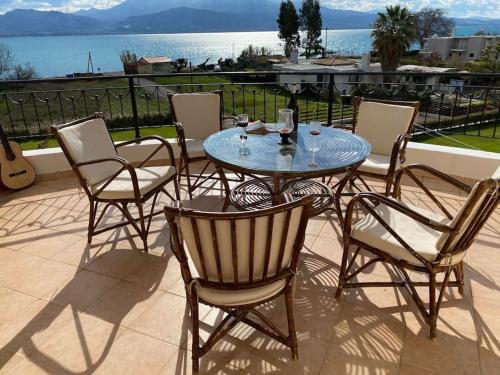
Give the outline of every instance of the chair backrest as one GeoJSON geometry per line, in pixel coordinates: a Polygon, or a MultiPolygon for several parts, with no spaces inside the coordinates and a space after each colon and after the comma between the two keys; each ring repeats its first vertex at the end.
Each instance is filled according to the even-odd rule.
{"type": "MultiPolygon", "coordinates": [[[[201,282],[237,285],[270,281],[286,274],[289,269],[295,272],[298,256],[303,245],[306,227],[312,203],[311,196],[297,201],[259,211],[228,213],[212,213],[182,210],[180,216],[178,210],[170,208],[165,209],[172,233],[181,233],[185,243],[180,246],[180,263],[189,268],[187,259],[190,258],[201,282]]],[[[191,268],[188,274],[193,275],[191,268]]]]}
{"type": "Polygon", "coordinates": [[[205,92],[201,93],[169,94],[169,100],[171,112],[174,121],[180,123],[184,130],[185,137],[188,139],[204,139],[222,129],[223,105],[222,96],[222,92],[205,92]]]}
{"type": "Polygon", "coordinates": [[[102,117],[98,114],[69,123],[61,125],[52,126],[51,130],[58,141],[62,149],[70,164],[77,174],[80,180],[85,180],[91,185],[95,184],[113,175],[121,168],[120,164],[113,162],[107,162],[80,167],[76,168],[74,164],[99,159],[110,158],[114,158],[118,156],[113,142],[102,117]]]}
{"type": "MultiPolygon", "coordinates": [[[[391,155],[394,143],[399,135],[404,134],[409,134],[412,128],[418,114],[419,102],[410,102],[367,99],[360,97],[355,97],[353,120],[354,132],[369,141],[372,147],[372,152],[376,154],[387,155],[391,155]]],[[[403,151],[406,146],[406,142],[403,146],[403,151]]]]}
{"type": "Polygon", "coordinates": [[[475,184],[464,204],[452,220],[449,225],[457,230],[456,234],[449,234],[443,233],[439,239],[437,245],[441,253],[452,252],[459,252],[467,249],[470,245],[479,231],[496,208],[500,200],[500,168],[499,166],[491,178],[485,179],[475,184]]]}

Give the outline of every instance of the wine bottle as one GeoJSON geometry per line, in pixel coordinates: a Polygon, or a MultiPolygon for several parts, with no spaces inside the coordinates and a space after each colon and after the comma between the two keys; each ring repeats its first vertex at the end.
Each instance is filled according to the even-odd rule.
{"type": "Polygon", "coordinates": [[[290,100],[288,104],[287,108],[293,110],[293,116],[294,130],[292,134],[292,138],[297,139],[298,134],[299,114],[299,108],[297,98],[297,93],[295,92],[291,92],[290,100]]]}

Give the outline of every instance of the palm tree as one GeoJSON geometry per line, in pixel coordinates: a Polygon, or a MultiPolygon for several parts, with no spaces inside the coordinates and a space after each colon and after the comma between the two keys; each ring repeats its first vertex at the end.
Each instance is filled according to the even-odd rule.
{"type": "Polygon", "coordinates": [[[399,64],[400,59],[404,51],[408,49],[411,43],[415,38],[415,16],[405,7],[402,8],[398,5],[394,6],[388,6],[385,13],[379,13],[373,25],[372,38],[372,45],[374,50],[378,51],[380,58],[382,71],[395,71],[399,64]]]}

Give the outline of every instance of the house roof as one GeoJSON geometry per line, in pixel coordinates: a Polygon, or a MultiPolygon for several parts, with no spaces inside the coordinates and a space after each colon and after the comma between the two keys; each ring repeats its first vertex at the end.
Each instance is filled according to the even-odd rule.
{"type": "Polygon", "coordinates": [[[415,65],[404,65],[399,67],[398,67],[397,71],[419,72],[424,73],[437,73],[450,72],[457,71],[457,69],[456,68],[444,67],[434,67],[415,65]]]}
{"type": "Polygon", "coordinates": [[[172,62],[172,59],[169,58],[165,56],[145,56],[147,57],[142,57],[138,62],[138,64],[155,64],[172,62]]]}

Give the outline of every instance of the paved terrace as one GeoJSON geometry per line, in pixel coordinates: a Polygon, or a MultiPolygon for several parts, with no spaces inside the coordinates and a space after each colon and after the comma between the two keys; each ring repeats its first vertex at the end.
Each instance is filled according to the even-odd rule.
{"type": "MultiPolygon", "coordinates": [[[[0,374],[88,374],[92,373],[121,374],[190,374],[190,320],[178,263],[170,250],[168,229],[164,217],[155,218],[150,236],[151,249],[149,255],[140,251],[141,242],[124,228],[98,236],[90,247],[86,243],[88,204],[73,178],[42,181],[23,191],[0,197],[0,374]]],[[[336,217],[327,213],[310,220],[295,293],[295,312],[299,343],[299,361],[291,361],[288,348],[244,325],[239,325],[201,360],[201,372],[211,374],[420,374],[493,374],[500,372],[500,215],[497,211],[479,235],[466,261],[466,288],[464,297],[450,289],[446,292],[438,323],[437,339],[430,341],[427,328],[405,290],[389,288],[370,288],[347,291],[340,300],[334,299],[341,257],[341,235],[336,217]]],[[[448,204],[457,208],[464,199],[456,191],[446,190],[434,180],[426,179],[427,184],[448,204]]],[[[284,329],[286,322],[282,300],[266,305],[261,309],[284,329]]],[[[217,310],[201,306],[202,330],[209,331],[224,315],[217,310]]],[[[220,192],[213,190],[203,197],[195,199],[194,206],[210,210],[220,207],[220,192]]],[[[392,269],[377,264],[359,278],[382,280],[395,275],[392,269]]],[[[406,187],[403,197],[415,205],[432,208],[429,202],[416,188],[406,187]]],[[[115,212],[107,217],[108,224],[121,219],[115,212]]]]}

